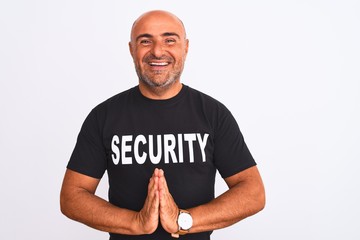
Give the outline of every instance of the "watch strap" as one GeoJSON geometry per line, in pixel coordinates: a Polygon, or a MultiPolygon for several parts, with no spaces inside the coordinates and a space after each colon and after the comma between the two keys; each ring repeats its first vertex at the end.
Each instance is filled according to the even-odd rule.
{"type": "MultiPolygon", "coordinates": [[[[179,238],[179,235],[184,235],[190,232],[188,231],[191,229],[187,229],[187,230],[181,228],[179,224],[178,223],[179,228],[177,232],[176,233],[172,233],[171,236],[175,238],[179,238]]],[[[186,213],[190,214],[190,212],[186,210],[180,209],[179,208],[178,218],[181,213],[186,213]]]]}

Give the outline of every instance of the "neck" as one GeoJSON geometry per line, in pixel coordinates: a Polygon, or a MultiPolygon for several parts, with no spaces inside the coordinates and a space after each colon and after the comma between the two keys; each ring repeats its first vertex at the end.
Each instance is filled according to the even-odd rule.
{"type": "Polygon", "coordinates": [[[164,100],[169,99],[175,96],[181,91],[182,87],[182,85],[179,80],[171,84],[171,85],[163,87],[153,87],[146,84],[140,81],[139,84],[139,88],[142,95],[150,99],[159,100],[164,100]]]}

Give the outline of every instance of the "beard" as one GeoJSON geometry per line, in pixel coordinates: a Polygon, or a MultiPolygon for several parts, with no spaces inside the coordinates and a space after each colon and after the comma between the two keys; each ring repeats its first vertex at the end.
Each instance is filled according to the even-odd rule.
{"type": "MultiPolygon", "coordinates": [[[[161,89],[159,88],[165,89],[169,87],[179,79],[180,79],[181,74],[183,69],[183,64],[179,64],[175,65],[174,69],[167,70],[166,72],[162,70],[156,71],[150,71],[142,70],[139,65],[135,64],[135,66],[136,72],[140,81],[149,87],[152,88],[161,89]]],[[[165,56],[160,58],[157,58],[151,55],[145,57],[143,61],[145,65],[153,60],[165,60],[171,63],[175,62],[174,61],[173,58],[165,56]]]]}
{"type": "Polygon", "coordinates": [[[170,72],[163,76],[164,74],[163,72],[159,71],[152,74],[148,74],[137,69],[136,71],[140,81],[147,85],[147,86],[155,88],[165,88],[170,86],[180,78],[181,74],[181,72],[170,72]]]}

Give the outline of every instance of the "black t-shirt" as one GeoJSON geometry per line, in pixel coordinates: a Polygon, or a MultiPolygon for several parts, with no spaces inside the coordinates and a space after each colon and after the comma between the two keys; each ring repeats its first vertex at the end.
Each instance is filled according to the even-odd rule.
{"type": "MultiPolygon", "coordinates": [[[[78,137],[76,145],[67,168],[89,176],[100,179],[106,170],[109,178],[109,202],[119,207],[139,211],[142,207],[147,194],[148,181],[156,167],[164,170],[170,192],[179,208],[186,209],[209,202],[214,198],[214,186],[216,169],[225,178],[231,176],[256,164],[247,147],[235,119],[226,107],[216,100],[183,84],[182,90],[175,97],[165,100],[154,100],[144,97],[137,86],[114,96],[93,109],[84,122],[78,137]]],[[[131,236],[110,233],[111,239],[150,239],[163,240],[173,238],[160,227],[153,235],[131,236]]],[[[180,237],[184,239],[192,239],[201,240],[210,239],[211,231],[197,234],[188,234],[180,237]]]]}

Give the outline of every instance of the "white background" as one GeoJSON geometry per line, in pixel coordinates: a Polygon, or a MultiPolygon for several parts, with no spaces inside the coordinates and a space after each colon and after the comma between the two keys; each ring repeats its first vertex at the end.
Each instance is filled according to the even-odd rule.
{"type": "MultiPolygon", "coordinates": [[[[59,193],[65,168],[75,143],[78,132],[85,117],[94,106],[111,96],[138,83],[127,45],[132,22],[143,12],[154,9],[171,10],[184,21],[190,41],[190,50],[182,79],[184,83],[200,90],[223,102],[234,114],[262,174],[267,193],[267,205],[264,211],[233,226],[213,233],[213,240],[242,239],[275,239],[279,240],[316,239],[359,239],[360,189],[359,165],[360,157],[360,2],[355,0],[259,1],[154,1],[86,0],[39,1],[3,0],[0,4],[0,185],[0,239],[50,239],[54,240],[75,239],[107,239],[108,235],[65,218],[59,211],[59,193]]],[[[218,178],[216,188],[217,194],[225,190],[225,184],[218,178]]],[[[99,194],[106,197],[106,180],[100,185],[99,194]]]]}

